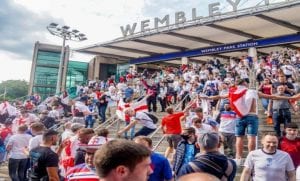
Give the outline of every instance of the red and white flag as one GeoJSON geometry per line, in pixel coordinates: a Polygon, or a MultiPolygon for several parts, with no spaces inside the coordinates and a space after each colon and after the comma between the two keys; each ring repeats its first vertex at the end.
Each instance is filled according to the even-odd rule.
{"type": "Polygon", "coordinates": [[[249,89],[245,88],[247,87],[240,86],[236,86],[238,87],[234,87],[230,88],[229,93],[229,97],[231,108],[232,108],[234,112],[236,112],[239,117],[242,117],[247,115],[250,111],[252,105],[253,99],[257,100],[258,98],[258,96],[257,91],[249,89]]]}
{"type": "Polygon", "coordinates": [[[132,108],[136,111],[134,112],[148,112],[148,110],[146,98],[143,98],[143,99],[137,102],[127,103],[125,103],[122,99],[119,101],[116,113],[119,118],[119,119],[123,120],[127,120],[125,118],[125,116],[124,110],[127,108],[132,108]]]}
{"type": "Polygon", "coordinates": [[[0,106],[0,113],[1,115],[7,112],[8,112],[8,114],[12,116],[12,115],[16,115],[17,111],[16,107],[12,106],[9,102],[5,101],[1,103],[0,106]]]}

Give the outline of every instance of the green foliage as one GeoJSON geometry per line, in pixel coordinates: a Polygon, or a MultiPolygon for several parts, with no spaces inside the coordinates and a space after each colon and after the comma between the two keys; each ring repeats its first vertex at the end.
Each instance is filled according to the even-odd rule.
{"type": "Polygon", "coordinates": [[[0,83],[0,99],[1,101],[4,100],[4,96],[2,95],[5,91],[5,87],[6,89],[6,94],[5,99],[8,100],[13,100],[17,98],[23,97],[27,95],[28,95],[28,90],[29,84],[27,81],[23,80],[8,80],[0,83]]]}

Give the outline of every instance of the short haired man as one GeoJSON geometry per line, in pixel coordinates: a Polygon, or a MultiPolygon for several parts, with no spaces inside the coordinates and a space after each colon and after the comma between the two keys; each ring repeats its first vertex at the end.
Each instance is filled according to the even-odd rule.
{"type": "Polygon", "coordinates": [[[221,144],[220,137],[218,133],[212,132],[202,134],[199,138],[198,141],[200,147],[201,153],[196,155],[195,159],[192,161],[182,166],[178,175],[178,177],[191,173],[198,172],[202,172],[211,174],[215,176],[221,180],[224,180],[233,181],[236,173],[236,163],[231,159],[229,159],[224,155],[219,152],[219,149],[221,144]]]}
{"type": "MultiPolygon", "coordinates": [[[[291,122],[291,110],[290,112],[291,105],[289,101],[290,100],[271,100],[268,107],[268,112],[269,116],[270,116],[272,112],[272,117],[274,124],[274,129],[278,137],[282,136],[281,135],[280,124],[283,123],[285,127],[286,124],[291,122]]],[[[289,94],[285,94],[284,89],[285,91],[285,87],[283,85],[279,85],[277,88],[277,93],[273,95],[284,96],[289,96],[289,94]]]]}
{"type": "Polygon", "coordinates": [[[244,169],[241,176],[241,181],[246,181],[250,180],[252,171],[254,171],[254,175],[251,177],[254,181],[258,180],[283,181],[287,180],[296,181],[295,174],[295,169],[291,158],[288,153],[282,151],[277,149],[278,141],[276,134],[272,133],[268,133],[263,137],[262,142],[263,148],[256,150],[250,152],[247,157],[244,165],[244,169]]]}
{"type": "MultiPolygon", "coordinates": [[[[149,181],[171,181],[173,180],[171,167],[170,166],[168,159],[157,153],[153,152],[151,154],[151,164],[153,171],[148,180],[149,181]]],[[[152,142],[151,138],[144,136],[139,136],[135,138],[134,139],[135,142],[144,146],[150,150],[151,152],[152,150],[152,142]]]]}
{"type": "Polygon", "coordinates": [[[175,174],[176,175],[177,175],[180,169],[184,164],[189,162],[193,160],[196,154],[200,151],[198,147],[196,145],[196,132],[194,128],[190,127],[191,128],[185,128],[183,131],[182,135],[182,139],[179,143],[177,147],[176,152],[174,158],[173,170],[175,174]]]}
{"type": "Polygon", "coordinates": [[[186,109],[182,112],[178,112],[174,113],[174,109],[172,107],[168,107],[166,110],[168,114],[164,117],[162,119],[161,125],[163,132],[166,137],[168,144],[169,144],[165,152],[165,157],[168,158],[169,154],[173,152],[174,149],[176,149],[178,144],[181,140],[181,135],[180,135],[182,131],[181,126],[181,118],[187,115],[188,114],[184,112],[188,109],[186,109]]]}
{"type": "Polygon", "coordinates": [[[279,149],[288,153],[291,157],[293,161],[294,165],[296,169],[299,167],[300,167],[300,138],[296,136],[298,136],[298,125],[295,123],[288,123],[285,128],[285,136],[280,139],[279,145],[279,149]]]}
{"type": "Polygon", "coordinates": [[[53,130],[48,130],[43,133],[43,143],[39,146],[35,148],[32,149],[29,154],[30,158],[30,164],[31,170],[30,177],[31,181],[39,181],[44,179],[47,180],[55,181],[59,181],[58,167],[59,157],[58,159],[58,154],[54,152],[51,150],[51,146],[56,144],[58,140],[58,132],[57,132],[53,130]]]}
{"type": "Polygon", "coordinates": [[[145,147],[131,141],[123,140],[113,140],[101,146],[101,149],[97,150],[94,156],[94,162],[96,169],[96,171],[101,181],[147,181],[148,177],[152,172],[151,165],[151,158],[150,160],[151,151],[145,147]]]}
{"type": "Polygon", "coordinates": [[[40,146],[41,142],[42,144],[43,138],[43,133],[45,129],[45,127],[43,123],[37,122],[38,123],[34,123],[30,126],[31,132],[31,133],[35,136],[31,138],[29,142],[29,148],[28,146],[29,151],[34,148],[40,146]]]}

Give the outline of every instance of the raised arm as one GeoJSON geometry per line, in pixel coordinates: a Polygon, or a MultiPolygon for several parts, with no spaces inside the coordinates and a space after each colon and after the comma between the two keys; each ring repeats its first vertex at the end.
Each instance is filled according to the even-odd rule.
{"type": "Polygon", "coordinates": [[[292,97],[286,96],[271,95],[266,94],[259,92],[258,93],[259,98],[263,98],[277,100],[287,100],[292,99],[292,97]]]}

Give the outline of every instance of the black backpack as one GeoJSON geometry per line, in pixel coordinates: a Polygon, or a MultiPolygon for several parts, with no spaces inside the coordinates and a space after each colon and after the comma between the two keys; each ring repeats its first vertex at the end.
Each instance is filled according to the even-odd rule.
{"type": "Polygon", "coordinates": [[[145,112],[146,115],[152,120],[154,124],[158,123],[158,119],[159,120],[155,115],[148,113],[145,112]]]}

